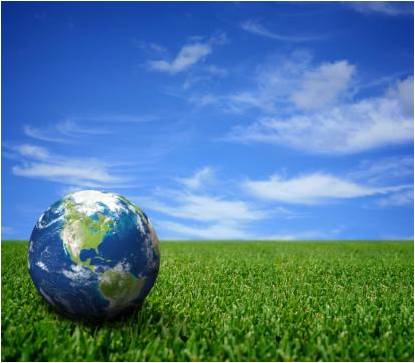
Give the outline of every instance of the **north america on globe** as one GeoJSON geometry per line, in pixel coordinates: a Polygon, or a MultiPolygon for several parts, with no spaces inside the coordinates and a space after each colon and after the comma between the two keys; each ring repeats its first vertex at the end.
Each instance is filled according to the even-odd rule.
{"type": "Polygon", "coordinates": [[[160,258],[159,240],[148,218],[141,209],[121,195],[93,190],[85,190],[69,194],[49,207],[39,218],[30,237],[28,261],[29,272],[36,287],[43,297],[60,312],[73,317],[97,320],[111,318],[142,303],[154,284],[159,270],[160,258]]]}

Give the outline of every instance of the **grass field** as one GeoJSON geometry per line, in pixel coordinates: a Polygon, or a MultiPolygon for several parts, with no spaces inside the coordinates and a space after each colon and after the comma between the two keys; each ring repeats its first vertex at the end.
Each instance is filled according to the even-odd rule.
{"type": "Polygon", "coordinates": [[[1,352],[2,360],[45,360],[63,361],[102,360],[136,361],[147,360],[253,360],[279,360],[412,361],[414,352],[413,341],[413,242],[243,242],[163,242],[161,270],[156,284],[141,310],[123,319],[97,326],[74,322],[58,316],[42,299],[33,286],[27,271],[27,243],[3,242],[1,247],[2,255],[2,347],[1,352]]]}

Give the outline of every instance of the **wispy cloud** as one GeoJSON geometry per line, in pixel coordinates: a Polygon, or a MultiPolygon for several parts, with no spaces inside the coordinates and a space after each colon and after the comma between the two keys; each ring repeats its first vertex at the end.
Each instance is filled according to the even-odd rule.
{"type": "Polygon", "coordinates": [[[364,14],[381,14],[389,16],[412,15],[413,11],[413,2],[395,1],[351,1],[349,2],[345,2],[346,5],[354,10],[364,14]]]}
{"type": "Polygon", "coordinates": [[[164,60],[154,60],[148,62],[151,70],[168,73],[173,75],[183,71],[206,58],[213,51],[213,47],[218,44],[223,44],[226,40],[226,35],[223,34],[217,37],[213,37],[204,42],[199,39],[195,39],[182,47],[174,59],[170,60],[162,59],[164,60]]]}
{"type": "Polygon", "coordinates": [[[305,73],[299,83],[300,84],[299,88],[292,93],[291,97],[294,104],[298,107],[304,109],[316,109],[333,103],[348,90],[352,77],[356,68],[345,60],[328,63],[324,63],[315,69],[305,72],[305,73]]]}
{"type": "Polygon", "coordinates": [[[13,158],[19,161],[12,168],[12,174],[19,176],[40,179],[77,186],[92,187],[121,186],[127,182],[127,178],[113,174],[114,166],[100,160],[92,158],[75,158],[65,157],[55,153],[50,153],[46,148],[28,144],[22,144],[12,148],[13,158]]]}
{"type": "Polygon", "coordinates": [[[260,198],[287,203],[306,204],[314,204],[323,203],[335,199],[348,199],[371,196],[381,194],[386,194],[402,190],[408,188],[408,185],[384,187],[373,187],[361,184],[326,173],[314,173],[297,176],[290,179],[285,178],[278,175],[274,175],[265,180],[249,180],[244,183],[245,190],[260,198]]]}
{"type": "Polygon", "coordinates": [[[244,113],[250,109],[257,109],[265,113],[270,113],[294,107],[292,97],[294,93],[299,90],[299,87],[303,82],[305,74],[316,69],[312,62],[313,58],[309,51],[297,50],[286,56],[271,57],[265,64],[259,64],[252,73],[252,85],[239,90],[234,91],[224,95],[215,95],[217,103],[224,111],[239,114],[244,113]]]}
{"type": "Polygon", "coordinates": [[[262,237],[261,239],[266,240],[283,240],[287,241],[294,240],[325,240],[336,239],[340,233],[345,230],[344,226],[340,226],[338,227],[334,227],[326,230],[318,229],[311,229],[299,230],[297,229],[289,231],[281,231],[281,234],[271,235],[262,237]]]}
{"type": "Polygon", "coordinates": [[[156,227],[168,231],[171,237],[165,239],[192,239],[192,238],[204,240],[233,240],[237,239],[244,240],[281,241],[308,240],[325,240],[335,238],[344,229],[340,228],[334,228],[330,230],[293,230],[289,231],[285,230],[278,234],[261,234],[257,232],[253,232],[231,224],[219,223],[211,226],[207,226],[193,223],[180,223],[162,220],[156,223],[156,227]]]}
{"type": "Polygon", "coordinates": [[[211,53],[212,49],[210,45],[198,43],[183,46],[179,53],[172,61],[160,60],[150,61],[149,63],[152,70],[174,74],[178,73],[182,71],[201,60],[211,53]]]}
{"type": "Polygon", "coordinates": [[[165,220],[156,222],[156,227],[166,231],[166,239],[188,239],[217,240],[233,240],[237,239],[244,240],[282,241],[307,240],[320,239],[318,240],[332,239],[339,235],[345,228],[340,227],[327,230],[308,229],[302,230],[296,229],[292,230],[284,229],[279,233],[271,234],[266,234],[251,230],[242,225],[235,225],[231,223],[221,222],[207,226],[203,224],[193,222],[189,223],[174,222],[165,220]]]}
{"type": "Polygon", "coordinates": [[[385,185],[385,183],[406,181],[407,183],[413,179],[413,171],[414,161],[413,156],[403,155],[393,156],[380,158],[374,160],[370,159],[362,160],[358,165],[356,169],[346,175],[355,180],[365,181],[372,185],[385,185]]]}
{"type": "Polygon", "coordinates": [[[161,45],[155,42],[146,41],[135,39],[133,39],[133,44],[147,53],[152,54],[163,54],[167,52],[167,49],[161,45]]]}
{"type": "Polygon", "coordinates": [[[281,117],[266,117],[246,127],[242,126],[234,128],[229,138],[236,141],[245,142],[258,142],[285,145],[298,149],[318,153],[353,153],[388,145],[410,143],[413,139],[413,77],[409,77],[398,82],[381,96],[362,99],[358,101],[344,103],[308,112],[299,112],[287,118],[281,117]]]}
{"type": "Polygon", "coordinates": [[[241,23],[241,28],[246,31],[253,34],[264,37],[280,41],[293,42],[304,42],[321,39],[321,36],[309,36],[289,35],[285,35],[271,31],[266,28],[261,24],[257,21],[252,20],[248,20],[241,23]]]}
{"type": "Polygon", "coordinates": [[[252,87],[226,94],[206,94],[192,97],[188,100],[199,107],[215,105],[223,111],[250,116],[250,109],[257,109],[260,113],[253,122],[236,125],[223,139],[230,141],[245,143],[265,143],[285,146],[313,153],[323,153],[350,154],[390,145],[405,144],[413,141],[413,77],[409,76],[396,80],[377,96],[362,96],[359,92],[359,77],[356,66],[345,59],[314,64],[312,55],[306,51],[295,51],[288,56],[273,58],[266,63],[258,66],[254,78],[252,87]]]}
{"type": "Polygon", "coordinates": [[[211,75],[216,76],[223,77],[227,75],[228,73],[227,69],[214,65],[207,65],[203,70],[207,73],[211,75]]]}
{"type": "Polygon", "coordinates": [[[222,99],[227,100],[227,106],[229,110],[245,110],[251,108],[256,108],[267,113],[286,111],[309,109],[315,109],[331,105],[346,98],[352,90],[350,89],[355,72],[355,67],[346,60],[341,60],[314,65],[312,61],[312,55],[306,51],[296,51],[286,57],[281,57],[266,64],[258,66],[253,87],[233,93],[222,99]]]}
{"type": "Polygon", "coordinates": [[[252,238],[252,235],[239,225],[229,224],[225,222],[221,222],[210,225],[205,225],[190,223],[181,223],[163,220],[158,222],[158,226],[168,231],[176,237],[188,239],[191,238],[215,240],[222,239],[247,239],[252,238]]]}
{"type": "MultiPolygon", "coordinates": [[[[292,231],[286,230],[270,235],[258,233],[258,225],[269,219],[287,220],[300,217],[295,211],[287,210],[284,204],[311,205],[329,203],[368,197],[379,207],[406,202],[410,197],[411,184],[404,180],[389,180],[390,183],[378,183],[373,179],[364,180],[365,176],[358,174],[359,168],[355,173],[351,172],[341,176],[320,172],[298,175],[290,178],[275,174],[262,180],[245,178],[230,181],[214,176],[212,167],[207,166],[198,170],[190,176],[176,179],[180,185],[174,189],[159,189],[144,197],[131,197],[146,210],[154,211],[159,216],[155,220],[156,225],[162,230],[164,235],[186,238],[230,239],[234,238],[243,239],[259,238],[263,239],[328,238],[340,233],[337,229],[332,231],[292,231]],[[225,196],[223,186],[219,183],[225,183],[229,194],[225,196]]],[[[392,167],[379,168],[376,172],[374,165],[372,175],[388,173],[392,167]]]]}
{"type": "Polygon", "coordinates": [[[197,171],[191,176],[187,178],[179,178],[178,181],[185,185],[187,187],[191,189],[199,189],[205,185],[206,183],[210,183],[214,180],[215,176],[215,173],[212,167],[206,166],[197,171]]]}
{"type": "Polygon", "coordinates": [[[154,114],[139,115],[117,114],[90,114],[92,115],[74,116],[68,117],[61,121],[50,123],[42,127],[35,127],[29,124],[23,125],[22,129],[24,134],[31,139],[59,144],[77,144],[89,142],[95,138],[100,138],[103,140],[110,135],[113,136],[118,132],[120,134],[125,133],[125,130],[136,125],[143,124],[156,121],[161,118],[154,114]]]}
{"type": "Polygon", "coordinates": [[[77,123],[81,123],[93,124],[95,123],[100,125],[109,123],[112,126],[116,125],[131,124],[138,124],[151,122],[159,120],[161,116],[154,114],[146,114],[140,115],[117,113],[119,114],[113,114],[89,114],[78,116],[72,116],[70,119],[77,123]]]}
{"type": "Polygon", "coordinates": [[[413,188],[407,188],[407,189],[394,193],[379,199],[376,204],[383,207],[399,207],[407,205],[408,206],[412,205],[413,207],[414,197],[414,192],[413,188]]]}
{"type": "Polygon", "coordinates": [[[23,125],[23,131],[26,136],[37,140],[58,143],[73,143],[83,139],[98,136],[103,136],[114,133],[114,125],[118,126],[129,126],[132,124],[139,124],[157,121],[161,117],[151,114],[139,115],[119,114],[92,114],[90,115],[72,116],[65,119],[42,127],[34,127],[29,124],[23,125]]]}
{"type": "Polygon", "coordinates": [[[159,189],[154,191],[148,196],[135,196],[129,197],[147,210],[156,212],[162,216],[155,219],[155,224],[163,230],[165,235],[176,236],[183,238],[206,238],[213,239],[246,238],[253,237],[251,231],[255,223],[261,222],[262,220],[278,216],[285,217],[291,217],[291,213],[283,208],[274,207],[268,210],[240,197],[231,197],[224,194],[223,188],[219,187],[216,182],[224,182],[231,189],[238,189],[238,184],[229,183],[221,179],[215,180],[212,167],[204,167],[188,177],[177,179],[178,183],[177,187],[172,189],[159,189]]]}
{"type": "Polygon", "coordinates": [[[207,94],[201,95],[194,95],[188,98],[188,102],[189,102],[194,105],[199,107],[203,107],[209,105],[214,105],[218,103],[219,103],[219,101],[218,97],[212,94],[208,93],[207,94]]]}
{"type": "Polygon", "coordinates": [[[64,120],[66,121],[59,122],[56,126],[57,131],[62,134],[68,137],[77,137],[81,135],[102,135],[110,133],[110,131],[102,127],[89,127],[82,125],[82,126],[74,121],[70,120],[64,120]]]}
{"type": "Polygon", "coordinates": [[[212,81],[216,79],[225,77],[229,73],[225,68],[212,65],[207,65],[205,66],[199,66],[196,72],[192,72],[187,75],[183,83],[182,89],[187,90],[199,84],[205,84],[212,81]]]}
{"type": "Polygon", "coordinates": [[[163,190],[164,201],[150,198],[144,198],[134,197],[135,200],[140,201],[148,208],[173,217],[194,220],[202,222],[223,222],[252,221],[261,219],[266,217],[265,213],[244,201],[233,199],[227,199],[223,197],[206,194],[199,194],[186,191],[176,191],[163,190]],[[171,202],[168,205],[165,201],[167,199],[171,202]]]}
{"type": "Polygon", "coordinates": [[[82,137],[87,136],[92,136],[105,135],[111,132],[103,127],[88,127],[82,126],[78,123],[72,120],[66,120],[59,122],[54,126],[43,128],[36,128],[29,125],[23,125],[23,131],[25,135],[37,140],[44,141],[60,143],[69,143],[73,142],[82,137]]]}
{"type": "Polygon", "coordinates": [[[404,155],[393,156],[372,160],[364,160],[360,162],[356,170],[348,173],[348,177],[358,181],[366,183],[373,186],[380,187],[390,184],[405,184],[407,187],[397,190],[376,199],[371,206],[379,206],[385,208],[407,206],[413,205],[413,169],[414,161],[413,156],[404,155]]]}
{"type": "Polygon", "coordinates": [[[65,143],[69,142],[69,140],[61,136],[57,136],[56,134],[56,130],[50,131],[51,130],[45,131],[44,129],[38,128],[33,127],[29,125],[24,125],[23,127],[23,131],[25,135],[31,138],[42,141],[61,143],[65,143]]]}

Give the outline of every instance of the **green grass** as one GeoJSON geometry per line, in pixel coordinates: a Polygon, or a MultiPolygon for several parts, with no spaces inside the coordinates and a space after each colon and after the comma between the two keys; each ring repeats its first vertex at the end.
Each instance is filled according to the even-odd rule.
{"type": "Polygon", "coordinates": [[[26,267],[27,247],[25,243],[2,242],[2,257],[2,360],[67,361],[98,360],[113,361],[228,360],[273,361],[277,360],[412,361],[414,352],[413,343],[413,242],[255,242],[249,243],[227,242],[162,242],[162,260],[160,274],[155,286],[141,310],[123,319],[97,326],[74,322],[59,316],[45,303],[32,284],[26,267]]]}

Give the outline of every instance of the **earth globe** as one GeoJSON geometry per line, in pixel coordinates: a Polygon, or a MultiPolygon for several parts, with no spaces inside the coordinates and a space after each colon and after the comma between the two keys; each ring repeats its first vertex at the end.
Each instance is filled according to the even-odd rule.
{"type": "Polygon", "coordinates": [[[85,318],[89,320],[103,320],[112,318],[124,312],[132,310],[142,303],[155,283],[159,271],[160,257],[159,241],[148,218],[141,209],[122,196],[117,194],[92,190],[84,190],[69,194],[53,204],[40,216],[32,232],[29,243],[28,264],[29,272],[33,282],[40,294],[57,310],[74,318],[85,318]]]}

